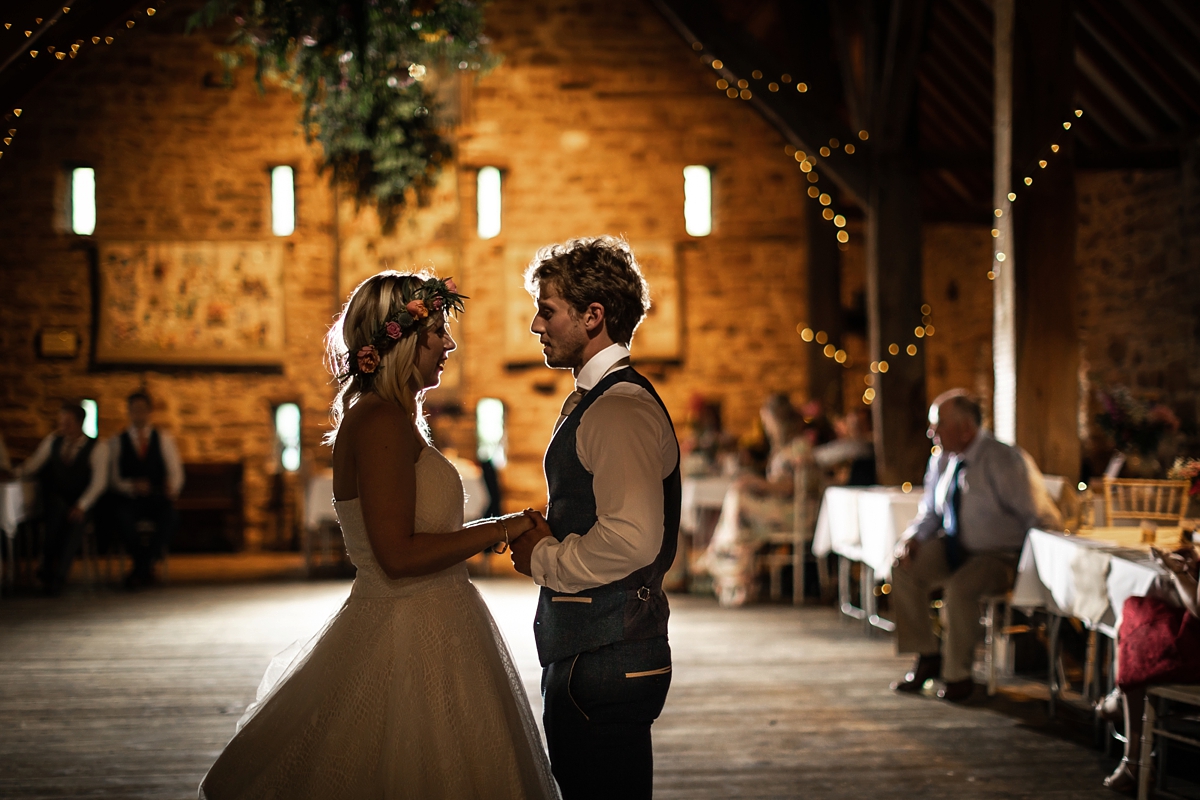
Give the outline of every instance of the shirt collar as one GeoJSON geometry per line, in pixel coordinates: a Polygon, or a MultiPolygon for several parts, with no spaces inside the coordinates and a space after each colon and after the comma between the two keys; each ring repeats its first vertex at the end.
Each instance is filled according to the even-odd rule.
{"type": "Polygon", "coordinates": [[[958,460],[968,463],[973,462],[978,454],[984,440],[991,437],[990,433],[985,429],[981,428],[972,442],[961,454],[958,454],[958,460]]]}
{"type": "Polygon", "coordinates": [[[131,425],[127,430],[131,437],[135,439],[142,437],[149,438],[154,426],[149,425],[144,428],[138,428],[131,425]]]}
{"type": "Polygon", "coordinates": [[[617,362],[630,356],[630,351],[627,346],[620,344],[612,344],[593,356],[581,369],[575,381],[577,391],[587,392],[609,373],[617,362]]]}

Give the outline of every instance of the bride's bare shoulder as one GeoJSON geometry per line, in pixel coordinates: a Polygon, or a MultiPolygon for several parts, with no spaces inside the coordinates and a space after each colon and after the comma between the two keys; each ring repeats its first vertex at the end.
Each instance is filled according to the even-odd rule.
{"type": "Polygon", "coordinates": [[[412,439],[412,425],[406,411],[398,405],[380,399],[372,395],[366,395],[347,411],[340,425],[338,436],[339,441],[345,436],[349,445],[369,444],[373,441],[398,439],[405,442],[412,439]]]}

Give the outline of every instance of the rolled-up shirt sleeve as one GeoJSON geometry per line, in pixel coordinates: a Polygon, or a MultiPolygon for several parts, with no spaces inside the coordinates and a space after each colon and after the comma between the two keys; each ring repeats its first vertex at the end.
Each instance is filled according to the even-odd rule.
{"type": "Polygon", "coordinates": [[[649,394],[633,383],[619,384],[596,401],[584,414],[576,433],[576,451],[584,468],[592,475],[598,520],[585,535],[570,533],[560,542],[549,537],[538,544],[532,555],[531,563],[534,581],[558,592],[573,593],[614,582],[653,562],[661,548],[664,529],[664,480],[676,468],[678,453],[668,418],[649,394]]]}
{"type": "Polygon", "coordinates": [[[50,434],[41,441],[34,453],[15,470],[17,477],[24,480],[29,480],[37,475],[51,455],[55,434],[50,434]]]}
{"type": "Polygon", "coordinates": [[[92,448],[90,455],[91,478],[87,487],[76,503],[78,507],[85,511],[89,509],[106,489],[108,484],[108,477],[109,457],[107,443],[103,441],[97,441],[92,448]]]}
{"type": "Polygon", "coordinates": [[[165,488],[168,496],[172,499],[177,497],[181,491],[184,484],[185,476],[182,461],[175,440],[168,434],[159,429],[159,441],[166,471],[166,484],[165,488]]]}

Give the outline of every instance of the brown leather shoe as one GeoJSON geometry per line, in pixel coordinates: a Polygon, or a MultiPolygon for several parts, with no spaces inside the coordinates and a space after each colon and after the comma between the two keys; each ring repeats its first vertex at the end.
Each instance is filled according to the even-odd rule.
{"type": "Polygon", "coordinates": [[[938,691],[937,696],[941,699],[955,703],[962,703],[968,700],[974,692],[975,685],[972,679],[965,679],[965,680],[945,683],[944,687],[938,691]]]}
{"type": "Polygon", "coordinates": [[[912,670],[905,675],[903,680],[892,683],[890,687],[893,691],[909,693],[920,693],[928,679],[937,678],[940,673],[942,660],[940,655],[919,655],[912,670]]]}

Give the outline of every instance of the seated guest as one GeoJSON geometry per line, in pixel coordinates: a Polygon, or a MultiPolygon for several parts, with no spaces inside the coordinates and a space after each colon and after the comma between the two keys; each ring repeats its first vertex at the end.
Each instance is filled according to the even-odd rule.
{"type": "Polygon", "coordinates": [[[964,702],[973,692],[972,668],[974,651],[980,631],[980,598],[1009,591],[1027,531],[1040,523],[1034,483],[1041,484],[1041,474],[1032,474],[1020,449],[996,441],[981,425],[981,407],[962,390],[951,390],[937,397],[929,410],[929,435],[940,448],[930,458],[924,481],[924,495],[916,517],[897,546],[890,596],[895,614],[898,652],[918,654],[916,664],[903,680],[891,685],[895,691],[920,692],[926,680],[941,675],[945,685],[937,696],[953,702],[964,702]],[[929,612],[931,591],[943,590],[942,641],[938,641],[929,612]]]}
{"type": "Polygon", "coordinates": [[[761,409],[762,425],[770,448],[765,476],[746,474],[739,478],[727,493],[706,557],[708,568],[714,579],[714,589],[722,605],[741,605],[754,599],[756,580],[753,558],[769,534],[791,530],[794,523],[794,473],[807,459],[811,449],[803,420],[793,407],[785,393],[771,395],[761,409]]]}
{"type": "Polygon", "coordinates": [[[1199,568],[1195,548],[1187,546],[1169,554],[1151,548],[1153,558],[1171,573],[1173,596],[1168,599],[1156,597],[1130,597],[1125,602],[1118,633],[1117,691],[1102,702],[1099,712],[1102,717],[1115,720],[1122,712],[1122,698],[1126,739],[1124,756],[1114,773],[1104,781],[1104,785],[1117,791],[1132,792],[1137,786],[1136,766],[1139,762],[1146,685],[1160,683],[1200,683],[1200,590],[1198,584],[1199,568]]]}
{"type": "Polygon", "coordinates": [[[82,541],[87,514],[106,487],[108,456],[105,444],[85,435],[83,429],[85,410],[78,402],[64,402],[59,410],[56,431],[42,440],[34,454],[14,471],[19,479],[37,479],[43,507],[45,526],[44,552],[39,577],[47,593],[53,595],[59,594],[69,574],[72,562],[82,541]]]}
{"type": "Polygon", "coordinates": [[[832,427],[837,437],[832,441],[813,448],[813,461],[822,469],[834,473],[832,482],[839,485],[858,486],[874,485],[876,481],[876,471],[874,449],[870,416],[866,408],[859,407],[836,419],[832,427]]]}
{"type": "Polygon", "coordinates": [[[112,485],[118,496],[118,518],[122,536],[133,561],[133,567],[125,582],[127,587],[133,589],[153,583],[155,562],[164,551],[174,531],[176,521],[174,502],[183,486],[184,475],[181,461],[173,439],[167,434],[150,425],[151,401],[146,393],[139,391],[129,395],[127,402],[130,427],[112,440],[112,485]]]}

